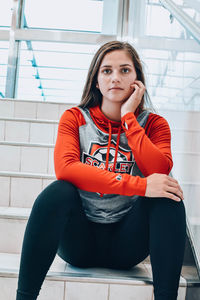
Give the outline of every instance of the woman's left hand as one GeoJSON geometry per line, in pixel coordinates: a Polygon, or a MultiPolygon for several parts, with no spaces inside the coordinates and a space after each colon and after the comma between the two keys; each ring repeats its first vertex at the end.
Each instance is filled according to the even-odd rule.
{"type": "Polygon", "coordinates": [[[145,87],[143,83],[141,81],[137,80],[136,80],[131,84],[130,88],[134,90],[133,91],[129,98],[122,104],[121,109],[121,117],[123,117],[126,113],[131,112],[135,112],[141,101],[145,91],[145,87]]]}

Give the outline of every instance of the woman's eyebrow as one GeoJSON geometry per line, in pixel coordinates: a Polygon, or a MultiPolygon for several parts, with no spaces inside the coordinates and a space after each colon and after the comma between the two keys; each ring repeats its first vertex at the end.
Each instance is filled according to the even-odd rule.
{"type": "Polygon", "coordinates": [[[112,67],[111,65],[110,65],[104,65],[99,68],[112,67]]]}
{"type": "MultiPolygon", "coordinates": [[[[128,66],[133,67],[132,65],[128,64],[121,64],[120,67],[128,66]]],[[[104,65],[99,68],[112,67],[112,65],[111,65],[104,65]]]]}
{"type": "Polygon", "coordinates": [[[120,65],[120,67],[124,66],[128,66],[133,67],[133,65],[127,64],[124,64],[120,65]]]}

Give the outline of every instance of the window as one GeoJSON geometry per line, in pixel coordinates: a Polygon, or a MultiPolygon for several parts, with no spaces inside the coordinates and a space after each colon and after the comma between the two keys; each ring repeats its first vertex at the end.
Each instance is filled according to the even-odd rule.
{"type": "Polygon", "coordinates": [[[54,1],[44,0],[26,0],[25,7],[25,16],[27,21],[28,27],[35,28],[40,28],[66,30],[75,30],[84,31],[101,32],[102,27],[103,11],[103,1],[81,0],[58,0],[54,1]]]}
{"type": "Polygon", "coordinates": [[[0,98],[4,98],[5,97],[5,93],[6,79],[7,73],[8,55],[8,49],[9,45],[7,41],[0,41],[0,98]]]}
{"type": "Polygon", "coordinates": [[[14,2],[11,0],[3,0],[3,5],[1,2],[0,13],[0,29],[1,29],[5,28],[10,27],[11,23],[12,4],[14,2]]]}
{"type": "Polygon", "coordinates": [[[79,44],[50,43],[38,42],[22,42],[21,45],[20,59],[17,97],[21,99],[32,99],[54,101],[62,102],[79,103],[81,98],[82,90],[86,79],[88,68],[94,53],[98,47],[93,45],[79,44]]]}

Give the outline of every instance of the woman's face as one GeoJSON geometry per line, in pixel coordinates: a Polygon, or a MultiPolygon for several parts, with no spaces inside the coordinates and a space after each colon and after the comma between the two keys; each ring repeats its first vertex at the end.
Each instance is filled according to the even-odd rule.
{"type": "Polygon", "coordinates": [[[136,79],[137,75],[133,62],[129,54],[124,50],[114,50],[114,51],[107,53],[104,57],[102,61],[98,72],[97,81],[97,87],[100,91],[102,95],[102,102],[108,101],[118,103],[122,103],[127,100],[133,91],[133,89],[131,86],[136,79]]]}

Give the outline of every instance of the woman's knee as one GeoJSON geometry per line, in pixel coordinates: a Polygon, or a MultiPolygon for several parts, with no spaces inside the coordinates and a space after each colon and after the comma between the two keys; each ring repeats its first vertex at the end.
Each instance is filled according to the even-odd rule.
{"type": "Polygon", "coordinates": [[[78,192],[76,187],[69,182],[62,180],[56,180],[47,186],[38,196],[35,201],[34,206],[36,207],[40,206],[45,207],[45,206],[52,209],[57,207],[64,208],[64,206],[69,206],[70,202],[74,203],[78,202],[73,198],[77,198],[79,197],[78,192]]]}
{"type": "Polygon", "coordinates": [[[180,202],[173,200],[169,198],[161,197],[157,198],[150,198],[150,201],[152,201],[152,208],[162,211],[164,211],[164,212],[172,210],[184,215],[185,217],[185,209],[184,202],[181,200],[180,202]]]}
{"type": "Polygon", "coordinates": [[[154,221],[158,224],[159,222],[162,223],[164,222],[167,223],[169,227],[171,225],[173,229],[174,228],[178,226],[184,228],[186,228],[186,218],[185,207],[183,201],[178,202],[168,198],[153,198],[150,216],[150,220],[154,221]]]}

